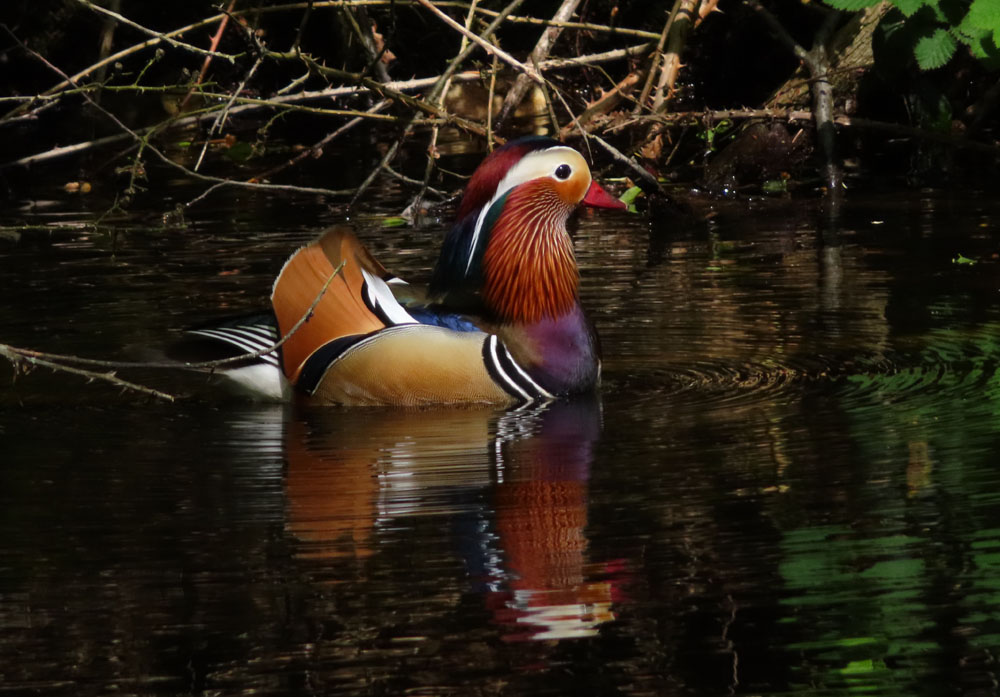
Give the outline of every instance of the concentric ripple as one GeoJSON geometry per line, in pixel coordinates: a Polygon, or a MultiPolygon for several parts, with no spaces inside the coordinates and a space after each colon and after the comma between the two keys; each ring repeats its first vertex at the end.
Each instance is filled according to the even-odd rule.
{"type": "Polygon", "coordinates": [[[645,370],[629,370],[627,374],[616,373],[613,366],[606,371],[605,392],[627,391],[644,403],[667,400],[674,406],[745,406],[773,401],[787,402],[816,387],[836,396],[844,408],[879,407],[932,397],[980,400],[998,391],[998,356],[981,354],[974,346],[931,346],[917,353],[900,352],[847,356],[830,355],[798,356],[782,361],[734,361],[715,359],[679,363],[675,366],[658,366],[645,370]]]}

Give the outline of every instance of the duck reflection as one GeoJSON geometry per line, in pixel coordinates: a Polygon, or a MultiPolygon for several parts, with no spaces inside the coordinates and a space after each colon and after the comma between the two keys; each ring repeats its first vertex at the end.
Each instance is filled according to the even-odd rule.
{"type": "Polygon", "coordinates": [[[507,412],[471,409],[397,410],[314,410],[291,422],[287,435],[287,528],[297,541],[298,557],[331,561],[346,558],[365,559],[379,552],[380,531],[393,529],[414,516],[445,516],[458,554],[506,640],[553,639],[594,635],[600,624],[612,619],[610,582],[596,579],[596,568],[588,563],[586,535],[589,467],[602,424],[597,400],[582,400],[507,412]]]}

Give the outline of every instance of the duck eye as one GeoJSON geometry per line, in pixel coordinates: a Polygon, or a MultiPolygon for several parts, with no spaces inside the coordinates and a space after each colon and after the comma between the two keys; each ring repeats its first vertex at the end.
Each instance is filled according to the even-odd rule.
{"type": "Polygon", "coordinates": [[[555,171],[555,176],[561,180],[565,180],[569,178],[572,172],[572,170],[570,166],[566,164],[561,164],[555,171]]]}

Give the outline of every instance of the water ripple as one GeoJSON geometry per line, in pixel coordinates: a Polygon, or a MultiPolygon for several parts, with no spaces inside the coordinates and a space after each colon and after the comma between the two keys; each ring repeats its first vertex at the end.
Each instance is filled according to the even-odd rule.
{"type": "Polygon", "coordinates": [[[928,348],[918,353],[885,353],[847,357],[821,354],[788,358],[782,361],[733,361],[729,359],[708,359],[618,373],[612,365],[606,372],[605,393],[629,392],[639,403],[666,399],[676,406],[746,405],[791,398],[814,385],[832,386],[845,407],[868,405],[876,406],[932,395],[960,396],[984,393],[994,384],[998,362],[995,356],[976,356],[966,347],[944,346],[928,348]]]}

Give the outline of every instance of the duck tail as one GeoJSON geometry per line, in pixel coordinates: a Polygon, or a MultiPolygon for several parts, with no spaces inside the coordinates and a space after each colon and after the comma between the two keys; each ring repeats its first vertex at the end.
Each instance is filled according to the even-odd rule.
{"type": "Polygon", "coordinates": [[[297,250],[285,264],[275,282],[271,299],[281,337],[288,335],[304,316],[309,315],[282,346],[282,369],[293,385],[297,381],[305,363],[318,349],[339,339],[364,336],[391,325],[413,321],[393,297],[386,283],[391,277],[380,263],[372,257],[349,228],[338,226],[328,231],[315,241],[297,250]]]}

